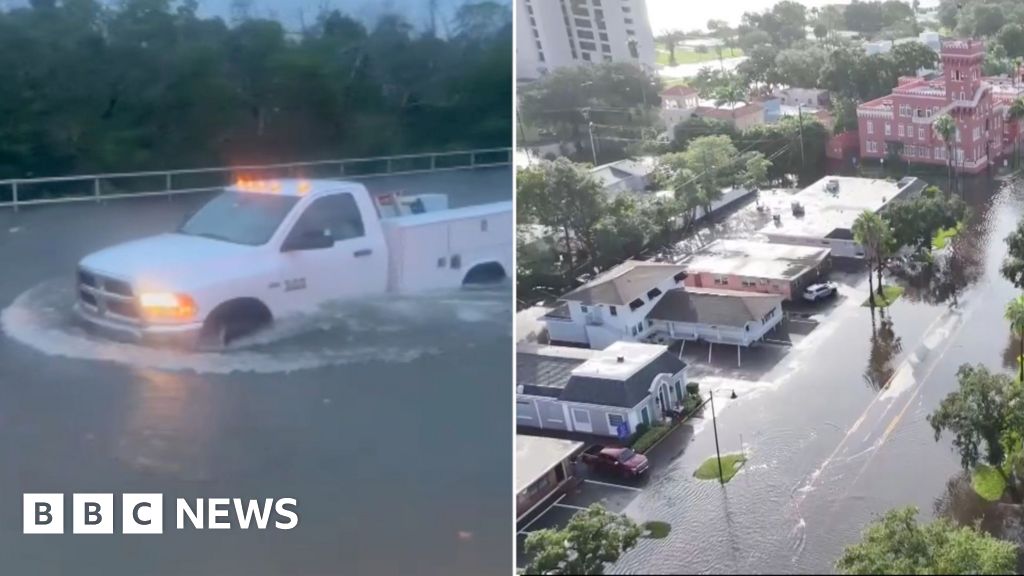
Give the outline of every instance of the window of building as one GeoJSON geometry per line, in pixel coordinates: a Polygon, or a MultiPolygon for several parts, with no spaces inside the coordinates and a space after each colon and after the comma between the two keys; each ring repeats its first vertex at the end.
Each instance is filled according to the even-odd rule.
{"type": "Polygon", "coordinates": [[[590,21],[586,19],[579,18],[575,18],[574,20],[577,28],[586,28],[588,29],[592,27],[590,21]]]}
{"type": "Polygon", "coordinates": [[[634,36],[636,31],[629,29],[626,30],[627,35],[632,36],[634,36]]]}
{"type": "Polygon", "coordinates": [[[866,123],[867,133],[869,134],[873,134],[874,132],[873,125],[873,121],[867,121],[866,123]]]}
{"type": "Polygon", "coordinates": [[[591,56],[589,52],[581,52],[582,59],[585,61],[591,61],[591,56]]]}
{"type": "Polygon", "coordinates": [[[632,18],[625,18],[624,21],[625,24],[630,25],[634,24],[634,22],[632,18]]]}
{"type": "Polygon", "coordinates": [[[727,277],[721,276],[715,276],[714,279],[714,284],[717,285],[727,285],[728,281],[727,277]]]}
{"type": "Polygon", "coordinates": [[[617,307],[613,305],[612,304],[609,308],[610,314],[612,316],[617,316],[617,307]]]}
{"type": "Polygon", "coordinates": [[[621,10],[625,13],[629,13],[631,12],[631,8],[627,6],[623,6],[621,10]]]}
{"type": "Polygon", "coordinates": [[[577,30],[577,37],[583,39],[587,39],[591,40],[594,39],[594,35],[592,31],[586,30],[577,30]]]}
{"type": "Polygon", "coordinates": [[[926,131],[924,127],[919,127],[918,130],[918,135],[919,139],[923,140],[926,139],[926,131]]]}
{"type": "Polygon", "coordinates": [[[581,50],[597,51],[596,43],[592,42],[584,41],[580,41],[579,46],[581,50]]]}
{"type": "Polygon", "coordinates": [[[600,33],[599,34],[599,39],[604,42],[608,42],[609,41],[607,33],[602,32],[600,33]]]}
{"type": "Polygon", "coordinates": [[[623,425],[626,421],[622,415],[609,413],[607,416],[607,421],[609,429],[613,431],[617,431],[621,425],[623,425]]]}
{"type": "Polygon", "coordinates": [[[885,124],[885,135],[888,136],[892,136],[892,125],[887,122],[885,124]]]}
{"type": "Polygon", "coordinates": [[[898,128],[898,135],[901,137],[905,137],[905,130],[903,125],[899,125],[898,128]]]}
{"type": "Polygon", "coordinates": [[[644,301],[638,297],[629,303],[629,307],[632,312],[644,305],[644,301]]]}
{"type": "MultiPolygon", "coordinates": [[[[609,44],[605,43],[604,42],[601,46],[602,53],[609,54],[611,53],[611,49],[609,44]]],[[[611,58],[610,56],[606,56],[606,57],[610,62],[611,58]]]]}
{"type": "Polygon", "coordinates": [[[632,327],[631,328],[631,335],[635,337],[637,334],[637,330],[635,326],[634,326],[632,327]]]}
{"type": "Polygon", "coordinates": [[[654,288],[647,292],[647,295],[648,299],[653,299],[662,294],[661,290],[658,288],[654,288]]]}

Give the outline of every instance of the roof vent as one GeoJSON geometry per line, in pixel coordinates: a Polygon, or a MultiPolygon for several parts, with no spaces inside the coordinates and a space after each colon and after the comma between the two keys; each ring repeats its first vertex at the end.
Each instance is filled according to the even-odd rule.
{"type": "Polygon", "coordinates": [[[617,363],[624,363],[625,359],[624,356],[618,356],[616,359],[617,363]]]}

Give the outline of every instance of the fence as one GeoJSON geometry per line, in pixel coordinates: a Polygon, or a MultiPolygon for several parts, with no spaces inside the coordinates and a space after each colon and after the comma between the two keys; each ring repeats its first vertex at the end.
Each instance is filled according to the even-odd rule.
{"type": "Polygon", "coordinates": [[[214,191],[232,183],[239,177],[258,179],[292,177],[327,179],[362,178],[512,165],[512,148],[496,148],[462,151],[381,157],[329,160],[248,166],[238,166],[161,171],[0,180],[0,208],[11,207],[15,210],[20,206],[159,195],[168,195],[214,191]]]}

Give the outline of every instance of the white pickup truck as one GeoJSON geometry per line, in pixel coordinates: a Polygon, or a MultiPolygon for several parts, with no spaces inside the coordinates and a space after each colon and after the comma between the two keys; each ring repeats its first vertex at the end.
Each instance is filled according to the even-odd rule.
{"type": "Polygon", "coordinates": [[[268,181],[241,181],[214,197],[188,219],[178,230],[117,245],[86,256],[79,264],[76,281],[78,314],[91,326],[109,334],[153,342],[170,341],[192,347],[218,348],[285,315],[313,311],[325,302],[390,293],[413,293],[502,279],[512,271],[513,229],[511,201],[448,210],[446,195],[407,196],[398,194],[372,196],[362,184],[352,182],[289,179],[268,181]]]}

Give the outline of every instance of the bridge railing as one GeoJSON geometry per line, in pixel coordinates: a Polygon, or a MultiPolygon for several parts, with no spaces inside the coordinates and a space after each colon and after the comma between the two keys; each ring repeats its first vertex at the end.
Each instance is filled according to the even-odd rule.
{"type": "Polygon", "coordinates": [[[462,151],[272,164],[157,171],[0,180],[0,208],[59,203],[214,191],[232,183],[239,177],[258,179],[292,177],[327,179],[366,178],[512,165],[512,148],[494,148],[462,151]]]}

